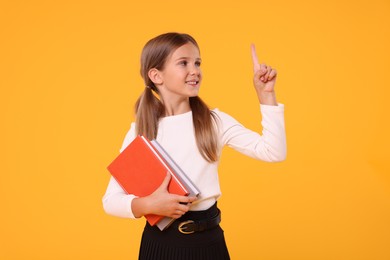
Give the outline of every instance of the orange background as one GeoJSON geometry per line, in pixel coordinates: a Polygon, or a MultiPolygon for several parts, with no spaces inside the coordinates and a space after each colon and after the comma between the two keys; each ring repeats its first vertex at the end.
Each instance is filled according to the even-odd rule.
{"type": "Polygon", "coordinates": [[[200,95],[212,107],[217,107],[233,116],[251,129],[259,129],[260,118],[257,100],[252,85],[252,68],[249,45],[256,43],[259,58],[278,69],[277,99],[286,105],[288,157],[285,162],[273,164],[255,161],[229,149],[224,150],[220,170],[223,195],[219,204],[223,212],[222,224],[232,259],[303,260],[358,259],[381,260],[390,259],[390,198],[389,109],[387,103],[389,99],[390,23],[390,4],[389,0],[355,1],[207,1],[186,2],[180,1],[38,1],[1,1],[0,6],[0,55],[1,171],[0,175],[1,227],[0,259],[136,259],[144,220],[135,221],[108,216],[103,211],[101,201],[109,179],[106,167],[117,154],[133,118],[133,104],[143,88],[143,83],[139,75],[139,56],[145,42],[158,34],[169,31],[188,32],[197,39],[201,48],[204,79],[200,95]]]}

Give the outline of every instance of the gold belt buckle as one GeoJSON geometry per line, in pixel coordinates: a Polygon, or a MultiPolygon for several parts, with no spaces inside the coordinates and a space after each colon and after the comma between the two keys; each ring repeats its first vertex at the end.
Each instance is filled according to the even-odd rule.
{"type": "Polygon", "coordinates": [[[184,229],[188,228],[184,226],[187,224],[194,223],[194,221],[192,220],[186,220],[188,221],[184,221],[179,224],[178,229],[181,233],[186,234],[191,234],[195,232],[194,230],[192,231],[187,231],[184,229]]]}

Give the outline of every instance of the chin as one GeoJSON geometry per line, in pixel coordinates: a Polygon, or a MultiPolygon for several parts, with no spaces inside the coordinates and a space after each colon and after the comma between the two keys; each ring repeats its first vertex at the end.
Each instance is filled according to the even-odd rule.
{"type": "Polygon", "coordinates": [[[194,97],[198,96],[199,91],[195,92],[197,93],[193,93],[188,96],[190,97],[194,97]]]}

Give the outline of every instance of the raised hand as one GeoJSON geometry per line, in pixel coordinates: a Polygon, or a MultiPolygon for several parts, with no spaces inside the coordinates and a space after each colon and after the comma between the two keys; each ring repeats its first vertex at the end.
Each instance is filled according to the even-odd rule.
{"type": "Polygon", "coordinates": [[[253,82],[261,103],[264,103],[276,105],[276,100],[274,90],[275,92],[275,86],[277,71],[264,63],[259,63],[254,43],[251,47],[253,66],[254,70],[254,75],[253,82]],[[264,98],[267,99],[268,100],[264,100],[264,98]]]}

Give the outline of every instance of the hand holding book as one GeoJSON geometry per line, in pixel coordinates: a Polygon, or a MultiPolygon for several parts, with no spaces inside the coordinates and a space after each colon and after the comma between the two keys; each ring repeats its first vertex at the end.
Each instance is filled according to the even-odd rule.
{"type": "Polygon", "coordinates": [[[132,203],[132,207],[133,213],[136,217],[140,217],[144,215],[153,214],[163,216],[165,216],[176,219],[180,217],[189,210],[191,202],[195,201],[197,197],[182,196],[174,194],[170,194],[168,191],[168,185],[171,179],[171,174],[167,172],[167,175],[162,183],[158,189],[148,196],[134,199],[132,203]]]}

